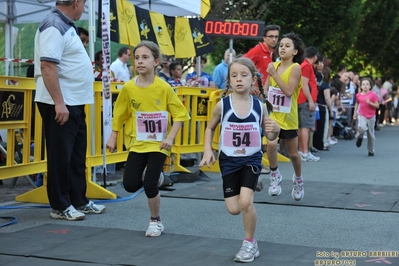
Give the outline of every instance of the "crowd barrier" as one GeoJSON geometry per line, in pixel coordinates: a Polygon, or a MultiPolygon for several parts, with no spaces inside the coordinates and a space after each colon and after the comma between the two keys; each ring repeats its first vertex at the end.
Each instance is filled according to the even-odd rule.
{"type": "MultiPolygon", "coordinates": [[[[33,103],[33,96],[35,89],[35,84],[32,78],[0,76],[0,101],[1,105],[0,130],[3,142],[0,146],[0,180],[12,178],[26,177],[33,186],[32,190],[16,197],[16,201],[20,202],[41,203],[48,203],[46,187],[46,175],[44,174],[43,186],[36,187],[29,177],[35,174],[46,172],[46,156],[41,117],[36,107],[33,103]]],[[[190,113],[191,120],[185,122],[176,137],[175,144],[172,148],[172,156],[166,159],[164,172],[191,172],[187,168],[181,165],[182,154],[198,154],[203,152],[205,130],[215,105],[221,98],[222,90],[187,87],[178,87],[174,90],[190,113]]],[[[88,140],[86,165],[87,197],[98,199],[114,199],[118,196],[97,184],[92,176],[94,167],[103,165],[102,128],[102,82],[94,82],[94,104],[86,106],[86,116],[88,140]]],[[[117,150],[114,154],[106,151],[106,164],[112,164],[125,161],[127,157],[127,152],[123,150],[123,131],[118,134],[117,150]]],[[[113,104],[117,97],[121,83],[111,83],[111,89],[113,104]]],[[[215,134],[212,144],[213,149],[218,150],[219,127],[215,130],[215,134]]],[[[206,166],[200,169],[206,171],[219,172],[219,167],[217,161],[210,169],[206,166]]],[[[286,158],[279,155],[279,161],[290,161],[286,158]]],[[[265,155],[263,161],[264,165],[269,165],[265,155]]]]}

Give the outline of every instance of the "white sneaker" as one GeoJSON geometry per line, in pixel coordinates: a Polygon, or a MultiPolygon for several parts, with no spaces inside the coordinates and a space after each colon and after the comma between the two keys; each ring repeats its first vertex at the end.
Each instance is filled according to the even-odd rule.
{"type": "Polygon", "coordinates": [[[82,220],[85,218],[85,214],[76,210],[72,205],[63,211],[53,210],[50,213],[50,217],[54,219],[63,219],[71,221],[82,220]]]}
{"type": "Polygon", "coordinates": [[[260,254],[257,243],[255,240],[254,243],[244,240],[242,246],[240,250],[236,255],[234,261],[239,262],[250,262],[254,261],[254,259],[259,257],[261,255],[260,254]]]}
{"type": "Polygon", "coordinates": [[[327,144],[330,146],[332,146],[338,143],[337,142],[337,141],[332,140],[334,139],[328,138],[327,140],[327,144]]]}
{"type": "Polygon", "coordinates": [[[152,221],[150,220],[148,229],[147,230],[145,234],[146,237],[156,237],[160,236],[163,231],[164,231],[164,227],[161,221],[152,221]]]}
{"type": "Polygon", "coordinates": [[[313,155],[313,154],[309,152],[306,154],[305,154],[301,152],[299,152],[300,156],[301,156],[301,160],[304,162],[316,162],[320,160],[320,157],[317,157],[313,155]]]}
{"type": "Polygon", "coordinates": [[[282,174],[281,176],[280,172],[272,172],[270,179],[270,185],[268,191],[269,195],[273,196],[277,196],[281,194],[282,190],[280,185],[282,181],[282,174]]]}
{"type": "Polygon", "coordinates": [[[158,182],[158,187],[162,186],[164,182],[164,176],[163,172],[161,172],[158,182]]]}
{"type": "Polygon", "coordinates": [[[302,179],[298,182],[295,177],[295,175],[294,173],[292,180],[294,184],[291,195],[294,200],[299,201],[304,198],[304,192],[303,181],[302,179]]]}
{"type": "Polygon", "coordinates": [[[103,205],[100,205],[96,204],[92,201],[90,200],[87,204],[83,206],[78,208],[77,211],[82,212],[80,213],[91,214],[99,214],[103,213],[106,209],[107,208],[103,205]]]}
{"type": "Polygon", "coordinates": [[[329,138],[335,142],[338,142],[338,139],[333,135],[329,138]]]}

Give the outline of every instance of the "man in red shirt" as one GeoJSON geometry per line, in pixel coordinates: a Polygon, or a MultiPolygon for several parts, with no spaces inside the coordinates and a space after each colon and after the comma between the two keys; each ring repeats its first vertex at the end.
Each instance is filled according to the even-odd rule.
{"type": "Polygon", "coordinates": [[[321,159],[315,156],[309,152],[309,138],[311,130],[314,130],[315,126],[316,119],[315,114],[315,105],[317,98],[318,90],[315,75],[313,64],[316,64],[318,61],[318,49],[310,45],[305,52],[305,60],[301,63],[302,79],[302,87],[299,94],[298,99],[298,107],[299,129],[298,133],[299,137],[299,153],[301,156],[302,161],[317,161],[321,159]]]}
{"type": "Polygon", "coordinates": [[[244,56],[252,60],[260,74],[262,75],[262,85],[264,85],[268,75],[266,70],[269,64],[273,61],[272,58],[274,49],[277,44],[280,30],[280,26],[276,25],[267,25],[263,31],[263,42],[261,42],[247,52],[244,56]]]}

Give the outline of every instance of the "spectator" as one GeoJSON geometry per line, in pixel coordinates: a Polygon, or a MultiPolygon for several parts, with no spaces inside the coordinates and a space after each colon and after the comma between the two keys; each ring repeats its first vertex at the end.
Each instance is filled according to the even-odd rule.
{"type": "Polygon", "coordinates": [[[382,99],[380,89],[382,82],[381,78],[380,77],[376,77],[374,81],[374,85],[372,90],[376,93],[379,98],[379,106],[376,110],[376,115],[375,113],[376,120],[375,125],[374,127],[376,131],[380,130],[379,125],[378,127],[379,119],[379,114],[382,103],[382,99]]]}
{"type": "Polygon", "coordinates": [[[169,67],[171,79],[170,77],[167,81],[172,87],[182,86],[184,85],[181,80],[182,74],[182,64],[179,62],[172,62],[169,67]]]}
{"type": "Polygon", "coordinates": [[[79,20],[84,10],[85,0],[57,0],[56,5],[40,24],[35,36],[35,68],[36,90],[35,101],[42,117],[45,131],[47,158],[47,194],[52,210],[49,217],[56,219],[79,220],[85,219],[85,214],[92,213],[98,214],[104,212],[105,206],[95,204],[86,198],[86,166],[87,134],[85,118],[85,104],[93,104],[93,91],[92,64],[84,48],[79,41],[78,30],[72,20],[79,20]]]}
{"type": "Polygon", "coordinates": [[[276,25],[268,25],[264,28],[262,37],[263,41],[248,51],[244,56],[252,60],[254,63],[258,71],[262,76],[262,84],[264,85],[266,81],[268,74],[266,70],[268,66],[273,60],[273,55],[274,49],[278,42],[280,29],[280,26],[276,25]]]}
{"type": "Polygon", "coordinates": [[[213,79],[216,87],[220,89],[225,89],[226,87],[226,82],[228,70],[228,66],[230,58],[230,52],[232,55],[232,60],[234,60],[236,53],[234,49],[230,50],[231,49],[227,49],[224,54],[224,58],[221,62],[221,63],[216,66],[213,72],[213,79]]]}
{"type": "Polygon", "coordinates": [[[329,67],[321,67],[323,63],[319,64],[319,65],[318,71],[321,71],[323,77],[322,84],[318,87],[318,91],[317,102],[320,114],[320,118],[316,122],[316,129],[314,133],[313,140],[313,146],[318,150],[323,150],[325,145],[326,146],[337,144],[329,138],[327,138],[329,121],[330,114],[332,114],[332,109],[330,95],[330,87],[331,75],[329,67]]]}
{"type": "Polygon", "coordinates": [[[387,90],[387,93],[384,100],[385,100],[386,105],[385,106],[384,114],[383,115],[384,119],[382,124],[385,124],[390,125],[392,121],[392,117],[391,113],[392,107],[392,89],[394,81],[393,80],[393,76],[391,75],[387,75],[386,79],[382,86],[383,88],[387,90]]]}
{"type": "Polygon", "coordinates": [[[163,55],[160,64],[162,68],[161,69],[158,73],[158,76],[165,81],[167,81],[171,78],[170,73],[170,64],[174,61],[173,58],[174,57],[163,55]]]}
{"type": "MultiPolygon", "coordinates": [[[[330,113],[329,122],[329,126],[327,136],[327,138],[333,140],[335,144],[335,139],[333,139],[333,131],[337,117],[338,117],[338,106],[340,106],[339,93],[345,85],[338,79],[333,79],[331,82],[330,88],[330,92],[331,106],[332,113],[330,113]]],[[[330,140],[326,140],[328,141],[324,143],[324,147],[323,150],[328,150],[331,145],[329,144],[330,140]]]]}
{"type": "MultiPolygon", "coordinates": [[[[84,47],[86,48],[89,42],[89,35],[88,31],[84,28],[82,27],[78,27],[79,36],[84,47]]],[[[67,2],[69,1],[65,1],[63,2],[67,2]]]]}
{"type": "Polygon", "coordinates": [[[334,75],[333,79],[337,79],[336,78],[340,79],[343,74],[347,72],[347,68],[345,64],[340,64],[338,69],[338,73],[335,75],[334,75]]]}
{"type": "Polygon", "coordinates": [[[399,117],[398,118],[399,112],[399,91],[396,84],[393,84],[393,96],[394,94],[393,103],[393,117],[395,120],[395,122],[397,122],[399,117]]]}
{"type": "Polygon", "coordinates": [[[103,59],[103,55],[102,50],[95,52],[95,60],[94,73],[95,81],[101,81],[102,79],[102,75],[103,59]]]}
{"type": "Polygon", "coordinates": [[[357,126],[354,120],[352,119],[354,114],[354,109],[356,101],[356,96],[359,91],[360,85],[360,78],[359,74],[355,73],[353,73],[353,78],[350,82],[350,88],[351,98],[350,109],[348,112],[348,122],[349,126],[351,129],[356,131],[357,130],[357,126]]]}
{"type": "Polygon", "coordinates": [[[119,81],[126,82],[130,80],[130,72],[128,67],[127,64],[129,61],[131,56],[130,51],[128,47],[121,47],[118,52],[118,57],[110,66],[111,76],[119,81]]]}
{"type": "Polygon", "coordinates": [[[207,63],[207,59],[206,56],[201,56],[200,59],[201,66],[200,67],[201,72],[199,78],[196,71],[196,59],[194,59],[193,64],[194,71],[186,75],[186,79],[187,83],[189,86],[210,87],[214,88],[215,84],[211,76],[207,73],[203,71],[206,63],[207,63]]]}
{"type": "Polygon", "coordinates": [[[320,158],[313,155],[309,150],[309,143],[310,131],[314,131],[316,119],[315,114],[315,103],[317,100],[317,93],[318,95],[315,73],[314,74],[313,64],[317,63],[318,59],[318,54],[317,48],[310,46],[306,48],[305,55],[305,60],[301,63],[302,77],[302,87],[299,93],[298,99],[299,135],[299,153],[301,157],[302,161],[312,162],[316,162],[320,160],[320,158]]]}

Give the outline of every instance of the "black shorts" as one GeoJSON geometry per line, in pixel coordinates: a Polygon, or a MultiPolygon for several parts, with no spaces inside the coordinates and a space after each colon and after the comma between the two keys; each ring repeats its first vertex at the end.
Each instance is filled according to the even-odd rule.
{"type": "Polygon", "coordinates": [[[287,130],[281,129],[279,134],[279,138],[282,139],[292,139],[298,136],[298,130],[287,130]]]}
{"type": "Polygon", "coordinates": [[[241,187],[245,187],[250,189],[255,190],[257,184],[261,169],[257,169],[257,167],[247,165],[235,172],[222,177],[223,181],[224,198],[232,197],[240,194],[241,187]]]}

